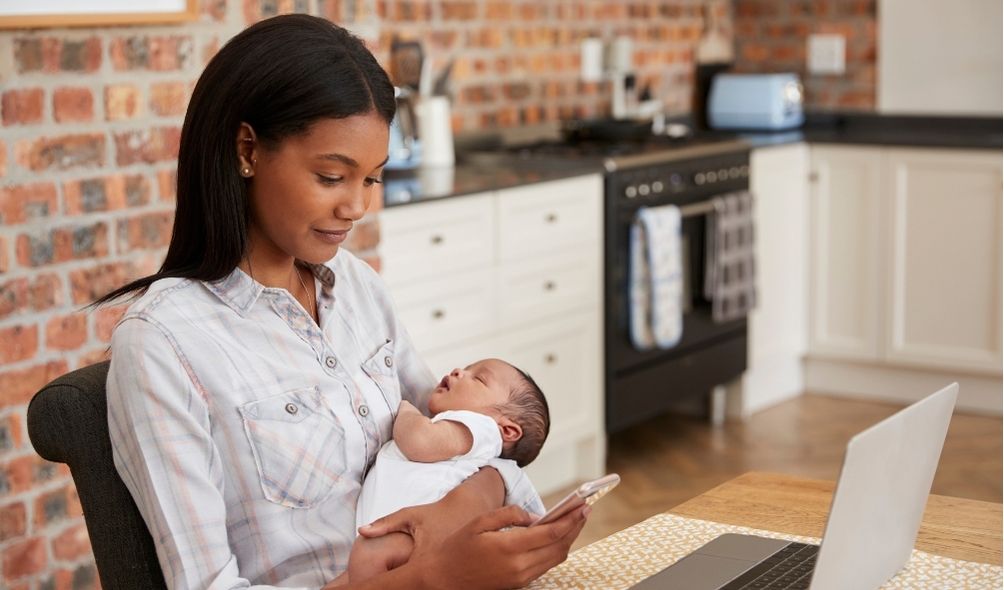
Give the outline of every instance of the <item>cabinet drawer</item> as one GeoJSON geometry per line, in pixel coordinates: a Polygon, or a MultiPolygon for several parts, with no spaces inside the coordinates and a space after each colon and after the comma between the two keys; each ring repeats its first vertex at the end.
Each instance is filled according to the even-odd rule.
{"type": "Polygon", "coordinates": [[[599,249],[582,248],[530,261],[510,263],[500,268],[498,273],[499,319],[502,329],[535,320],[550,318],[571,310],[590,308],[596,308],[602,287],[600,278],[599,249]]]}
{"type": "Polygon", "coordinates": [[[383,278],[389,284],[395,284],[433,276],[440,276],[448,272],[484,266],[492,261],[495,255],[493,194],[484,194],[425,204],[409,205],[382,211],[380,215],[381,227],[381,240],[379,248],[383,278]]]}
{"type": "Polygon", "coordinates": [[[544,183],[500,191],[498,200],[499,253],[501,261],[512,261],[530,256],[547,255],[554,250],[577,244],[596,243],[601,240],[602,196],[602,181],[598,175],[544,183]]]}
{"type": "Polygon", "coordinates": [[[467,271],[455,280],[443,280],[439,278],[427,281],[411,283],[406,286],[391,286],[391,292],[398,310],[398,315],[419,350],[432,350],[465,338],[492,333],[495,329],[493,309],[495,305],[494,288],[491,270],[467,271]]]}
{"type": "Polygon", "coordinates": [[[593,311],[565,316],[560,319],[528,329],[512,332],[496,341],[492,355],[511,363],[531,375],[541,388],[548,402],[551,419],[551,429],[548,441],[555,444],[595,434],[601,430],[602,418],[601,412],[602,404],[603,363],[600,343],[601,317],[593,311]]]}

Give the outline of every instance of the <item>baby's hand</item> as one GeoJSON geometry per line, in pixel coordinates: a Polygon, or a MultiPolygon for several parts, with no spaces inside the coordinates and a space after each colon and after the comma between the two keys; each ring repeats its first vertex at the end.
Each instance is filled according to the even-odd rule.
{"type": "Polygon", "coordinates": [[[406,400],[402,400],[399,405],[398,410],[399,415],[412,413],[421,415],[421,412],[412,404],[406,400]]]}

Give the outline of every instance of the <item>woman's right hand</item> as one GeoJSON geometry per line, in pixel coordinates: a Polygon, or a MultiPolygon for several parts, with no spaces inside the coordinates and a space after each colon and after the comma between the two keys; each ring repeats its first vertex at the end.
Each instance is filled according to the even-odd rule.
{"type": "Polygon", "coordinates": [[[589,509],[574,510],[552,523],[525,529],[534,519],[525,511],[516,506],[507,506],[476,517],[437,544],[424,546],[418,545],[408,564],[415,568],[421,580],[421,587],[433,589],[514,588],[524,586],[566,559],[571,546],[585,524],[589,509]]]}

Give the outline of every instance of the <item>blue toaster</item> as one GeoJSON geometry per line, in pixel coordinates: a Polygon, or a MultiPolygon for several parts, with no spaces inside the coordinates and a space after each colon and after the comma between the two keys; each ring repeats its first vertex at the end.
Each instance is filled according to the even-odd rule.
{"type": "Polygon", "coordinates": [[[713,78],[707,106],[708,125],[715,129],[754,130],[780,130],[796,128],[804,124],[803,99],[803,86],[795,73],[749,74],[720,73],[713,78]]]}

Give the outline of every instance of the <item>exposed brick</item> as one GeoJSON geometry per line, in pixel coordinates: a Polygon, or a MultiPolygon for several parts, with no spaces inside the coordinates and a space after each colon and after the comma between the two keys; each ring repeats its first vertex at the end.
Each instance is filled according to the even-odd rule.
{"type": "Polygon", "coordinates": [[[82,510],[75,487],[71,483],[56,490],[48,492],[37,497],[34,502],[33,519],[34,530],[43,529],[54,523],[81,516],[82,510]]]}
{"type": "Polygon", "coordinates": [[[7,171],[7,147],[6,142],[0,140],[0,177],[6,176],[7,171]]]}
{"type": "Polygon", "coordinates": [[[24,502],[14,502],[0,507],[0,544],[11,539],[25,536],[27,529],[27,517],[26,513],[27,509],[24,502]]]}
{"type": "Polygon", "coordinates": [[[100,66],[102,53],[100,39],[95,37],[84,40],[63,40],[60,55],[60,67],[61,71],[94,73],[100,66]]]}
{"type": "Polygon", "coordinates": [[[151,163],[161,161],[173,161],[177,159],[178,147],[180,140],[180,127],[160,127],[148,130],[115,133],[114,137],[116,148],[116,163],[120,166],[126,166],[137,163],[151,163]]]}
{"type": "Polygon", "coordinates": [[[174,214],[170,212],[155,212],[119,221],[117,231],[118,237],[119,251],[125,253],[140,249],[153,249],[166,247],[170,241],[174,214]]]}
{"type": "Polygon", "coordinates": [[[88,304],[117,288],[125,285],[128,281],[138,277],[133,276],[134,270],[129,263],[121,262],[102,264],[89,268],[74,270],[69,273],[73,303],[77,305],[88,304]]]}
{"type": "Polygon", "coordinates": [[[110,54],[114,69],[118,71],[139,70],[169,71],[182,69],[189,61],[193,52],[193,42],[191,36],[150,36],[137,35],[128,37],[114,39],[110,46],[110,54]]]}
{"type": "Polygon", "coordinates": [[[110,342],[112,334],[116,325],[128,308],[128,304],[111,306],[104,306],[100,308],[93,314],[95,329],[95,337],[102,342],[110,342]]]}
{"type": "Polygon", "coordinates": [[[32,267],[90,258],[103,257],[108,254],[108,225],[102,222],[92,224],[48,229],[33,230],[17,236],[16,249],[18,263],[23,266],[32,267]]]}
{"type": "Polygon", "coordinates": [[[224,21],[226,17],[227,7],[227,0],[203,0],[203,13],[207,15],[215,21],[220,22],[224,21]]]}
{"type": "MultiPolygon", "coordinates": [[[[2,453],[21,448],[23,443],[23,438],[21,422],[21,418],[17,413],[9,415],[0,421],[0,453],[2,453]]],[[[4,540],[0,535],[0,543],[4,540]]]]}
{"type": "Polygon", "coordinates": [[[187,85],[181,82],[152,83],[150,90],[150,108],[152,112],[160,116],[171,116],[184,115],[186,108],[188,99],[187,90],[187,85]]]}
{"type": "Polygon", "coordinates": [[[217,54],[220,48],[220,43],[218,38],[214,37],[205,42],[201,53],[202,63],[203,66],[207,65],[212,58],[217,54]]]}
{"type": "Polygon", "coordinates": [[[82,87],[63,87],[55,90],[53,94],[53,114],[56,122],[83,122],[92,121],[94,114],[93,108],[94,104],[93,95],[90,89],[82,87]]]}
{"type": "Polygon", "coordinates": [[[111,176],[70,181],[63,184],[66,213],[70,215],[116,210],[145,205],[150,202],[151,184],[148,178],[142,175],[116,175],[111,176]]]}
{"type": "Polygon", "coordinates": [[[0,329],[0,364],[20,361],[32,358],[38,352],[38,326],[32,325],[18,325],[0,329]]]}
{"type": "Polygon", "coordinates": [[[169,202],[176,202],[176,186],[177,182],[176,169],[173,168],[169,170],[161,170],[157,172],[157,179],[159,194],[162,201],[169,202]]]}
{"type": "Polygon", "coordinates": [[[134,118],[140,114],[141,101],[139,89],[135,86],[127,84],[107,85],[104,90],[105,102],[105,119],[111,121],[129,119],[134,118]]]}
{"type": "Polygon", "coordinates": [[[62,303],[61,280],[57,274],[35,274],[30,277],[23,277],[0,282],[0,319],[22,312],[39,311],[50,309],[62,303]]]}
{"type": "Polygon", "coordinates": [[[47,218],[56,214],[58,206],[56,186],[50,181],[30,184],[18,185],[0,188],[0,222],[5,226],[9,226],[39,219],[47,218]]]}
{"type": "Polygon", "coordinates": [[[87,564],[81,565],[74,569],[72,577],[72,583],[71,590],[100,590],[100,585],[95,565],[92,562],[87,564]]]}
{"type": "Polygon", "coordinates": [[[62,170],[78,167],[103,166],[105,162],[105,135],[101,133],[91,133],[87,134],[77,134],[31,140],[20,140],[15,147],[16,159],[21,166],[33,171],[62,170]]]}
{"type": "Polygon", "coordinates": [[[13,580],[42,572],[47,565],[46,550],[46,539],[39,537],[35,537],[14,544],[3,550],[3,575],[5,580],[13,580]]]}
{"type": "Polygon", "coordinates": [[[472,0],[444,0],[441,4],[442,18],[447,21],[453,20],[468,21],[478,18],[478,3],[472,0]]]}
{"type": "Polygon", "coordinates": [[[75,560],[85,556],[90,552],[91,548],[85,524],[80,524],[70,527],[64,531],[52,541],[53,554],[57,559],[64,560],[75,560]]]}
{"type": "Polygon", "coordinates": [[[105,361],[110,360],[110,351],[108,347],[88,351],[82,354],[78,358],[75,368],[82,368],[87,366],[105,361]]]}
{"type": "Polygon", "coordinates": [[[50,350],[76,350],[87,340],[87,315],[82,313],[76,313],[63,316],[56,316],[47,321],[45,327],[45,338],[46,348],[50,350]]]}
{"type": "Polygon", "coordinates": [[[32,88],[28,89],[17,89],[5,91],[0,100],[3,114],[2,118],[4,126],[40,123],[43,119],[44,103],[44,90],[40,88],[32,88]]]}
{"type": "MultiPolygon", "coordinates": [[[[26,405],[34,394],[48,382],[67,372],[68,368],[65,361],[60,360],[36,365],[25,369],[7,370],[0,370],[0,408],[26,405]]],[[[4,493],[2,482],[0,484],[0,494],[4,493]]]]}

